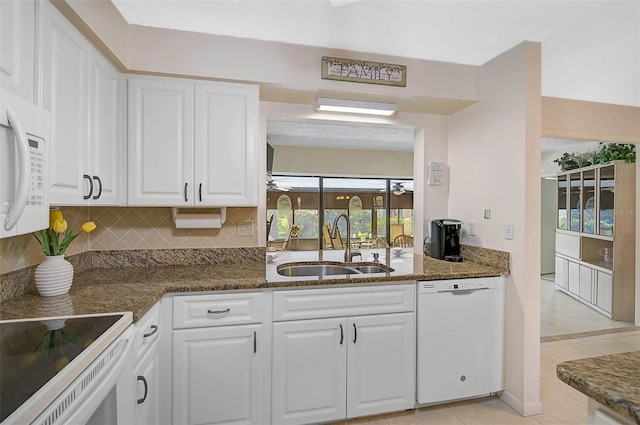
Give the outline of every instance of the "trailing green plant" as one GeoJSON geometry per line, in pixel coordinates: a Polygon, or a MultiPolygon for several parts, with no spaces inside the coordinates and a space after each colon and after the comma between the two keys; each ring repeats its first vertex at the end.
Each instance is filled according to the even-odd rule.
{"type": "Polygon", "coordinates": [[[636,148],[635,144],[630,144],[608,143],[600,142],[597,149],[581,153],[573,152],[572,153],[566,152],[559,158],[554,160],[560,167],[562,171],[567,171],[591,165],[607,163],[611,161],[620,160],[631,163],[636,161],[636,148]]]}

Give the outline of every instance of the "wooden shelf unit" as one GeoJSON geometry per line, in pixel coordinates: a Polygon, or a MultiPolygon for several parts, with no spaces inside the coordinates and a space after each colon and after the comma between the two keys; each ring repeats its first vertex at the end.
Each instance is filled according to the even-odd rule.
{"type": "Polygon", "coordinates": [[[614,161],[606,164],[590,166],[558,174],[556,248],[556,285],[563,291],[614,320],[633,321],[635,312],[635,221],[636,171],[635,164],[622,161],[614,161]],[[605,263],[603,253],[607,248],[612,261],[605,263]]]}

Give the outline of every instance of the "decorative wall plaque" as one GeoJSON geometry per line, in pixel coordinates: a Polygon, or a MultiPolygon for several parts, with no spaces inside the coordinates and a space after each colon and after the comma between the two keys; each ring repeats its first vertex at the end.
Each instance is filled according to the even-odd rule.
{"type": "Polygon", "coordinates": [[[351,59],[329,57],[323,56],[321,68],[322,72],[322,79],[336,80],[353,82],[406,87],[406,79],[407,69],[406,65],[391,64],[351,59]]]}
{"type": "Polygon", "coordinates": [[[446,171],[446,167],[445,163],[441,162],[428,162],[428,184],[431,185],[439,185],[437,186],[445,185],[446,171]]]}

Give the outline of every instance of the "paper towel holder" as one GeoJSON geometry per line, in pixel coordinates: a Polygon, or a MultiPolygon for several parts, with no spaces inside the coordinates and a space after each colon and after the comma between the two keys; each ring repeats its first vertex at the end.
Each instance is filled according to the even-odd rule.
{"type": "Polygon", "coordinates": [[[179,207],[172,207],[172,219],[176,228],[221,228],[226,221],[227,207],[220,207],[220,214],[210,213],[178,213],[179,207]]]}

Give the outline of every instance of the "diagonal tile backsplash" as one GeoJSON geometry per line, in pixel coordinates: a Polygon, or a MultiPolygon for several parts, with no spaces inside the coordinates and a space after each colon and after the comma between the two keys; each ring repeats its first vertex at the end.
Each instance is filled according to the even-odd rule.
{"type": "MultiPolygon", "coordinates": [[[[91,220],[97,224],[96,230],[89,235],[81,233],[67,250],[68,256],[88,251],[105,250],[158,249],[187,248],[258,247],[257,208],[227,208],[227,221],[221,229],[176,229],[172,223],[171,208],[95,207],[61,207],[62,211],[69,224],[78,232],[83,222],[91,220]],[[236,231],[236,222],[251,220],[254,226],[253,236],[238,237],[236,231]]],[[[38,243],[32,235],[23,235],[17,237],[0,239],[0,274],[39,264],[44,258],[38,243]]]]}

